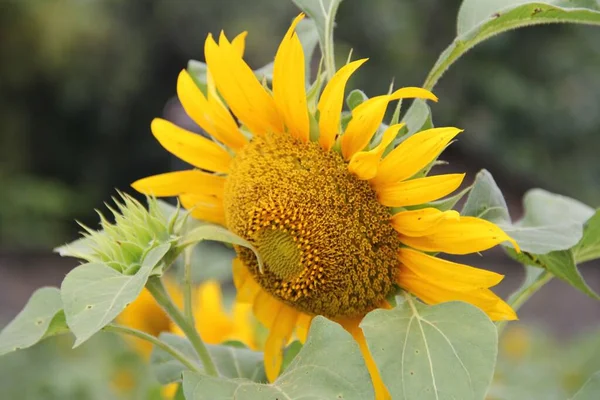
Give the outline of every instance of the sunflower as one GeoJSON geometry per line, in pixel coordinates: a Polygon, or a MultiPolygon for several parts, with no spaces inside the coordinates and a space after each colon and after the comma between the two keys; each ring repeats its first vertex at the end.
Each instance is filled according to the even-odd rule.
{"type": "Polygon", "coordinates": [[[178,196],[182,205],[196,218],[222,225],[254,245],[265,264],[262,270],[251,250],[237,246],[233,269],[238,301],[250,303],[256,318],[270,330],[265,346],[265,370],[270,381],[278,376],[282,363],[282,349],[294,332],[303,340],[313,317],[319,314],[341,324],[358,342],[374,382],[377,399],[389,397],[369,352],[359,323],[366,313],[376,308],[389,307],[386,298],[398,286],[430,305],[456,299],[476,305],[495,320],[516,318],[514,310],[488,289],[501,281],[502,275],[434,257],[434,253],[465,254],[483,251],[505,241],[517,244],[495,224],[478,218],[461,216],[455,211],[442,211],[424,204],[451,194],[460,186],[465,174],[426,176],[419,175],[462,130],[451,127],[429,129],[410,136],[384,156],[403,124],[395,124],[385,129],[379,140],[373,140],[390,102],[404,98],[438,99],[426,89],[409,87],[368,99],[353,109],[348,124],[341,122],[345,83],[366,60],[353,61],[339,69],[326,84],[317,100],[307,98],[303,50],[295,29],[303,14],[294,20],[276,52],[271,88],[259,81],[243,59],[245,32],[230,40],[222,33],[217,41],[209,34],[205,43],[208,88],[205,95],[184,69],[177,79],[177,94],[187,114],[212,137],[208,139],[161,119],[152,120],[151,132],[165,149],[197,168],[139,179],[131,185],[140,192],[160,196],[178,196]]]}

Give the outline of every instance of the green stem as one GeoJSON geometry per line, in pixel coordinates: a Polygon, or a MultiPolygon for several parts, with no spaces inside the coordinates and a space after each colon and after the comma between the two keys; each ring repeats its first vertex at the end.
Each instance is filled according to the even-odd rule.
{"type": "Polygon", "coordinates": [[[159,277],[154,276],[149,278],[146,287],[150,292],[157,302],[165,311],[177,326],[183,331],[195,350],[203,364],[205,372],[209,375],[214,376],[219,376],[213,360],[207,348],[194,327],[185,316],[173,302],[166,291],[162,282],[159,277]]]}
{"type": "Polygon", "coordinates": [[[185,249],[184,254],[184,273],[183,284],[184,306],[184,314],[192,326],[195,326],[194,316],[193,312],[192,295],[192,274],[191,261],[192,251],[193,247],[190,246],[185,249]]]}
{"type": "MultiPolygon", "coordinates": [[[[331,80],[336,71],[335,61],[334,42],[333,31],[335,20],[335,16],[340,2],[332,1],[329,10],[321,9],[326,18],[325,25],[324,47],[322,50],[324,54],[326,74],[327,74],[327,81],[331,80]]],[[[322,8],[324,2],[320,2],[322,8]]]]}
{"type": "Polygon", "coordinates": [[[156,347],[166,352],[176,359],[180,361],[181,363],[192,371],[197,372],[201,372],[201,370],[182,353],[180,351],[155,337],[139,330],[116,324],[109,324],[102,329],[103,331],[123,334],[131,336],[150,342],[156,347]]]}
{"type": "MultiPolygon", "coordinates": [[[[525,286],[521,288],[508,299],[508,304],[512,307],[515,312],[518,311],[523,304],[540,289],[551,280],[554,276],[550,271],[545,270],[529,285],[525,286]]],[[[508,321],[501,321],[497,323],[498,333],[500,335],[505,327],[508,321]]]]}

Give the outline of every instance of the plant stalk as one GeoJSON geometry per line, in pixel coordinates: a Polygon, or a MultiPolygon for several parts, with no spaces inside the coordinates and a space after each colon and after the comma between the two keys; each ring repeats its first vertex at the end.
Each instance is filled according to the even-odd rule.
{"type": "Polygon", "coordinates": [[[202,372],[195,364],[188,359],[185,355],[175,348],[153,336],[144,332],[124,326],[116,324],[109,324],[102,329],[103,331],[123,334],[135,337],[151,343],[156,347],[166,352],[176,359],[180,361],[181,363],[192,371],[197,372],[202,372]]]}
{"type": "MultiPolygon", "coordinates": [[[[519,310],[522,305],[532,296],[538,291],[554,277],[552,273],[547,270],[544,270],[537,279],[536,279],[529,285],[521,288],[508,299],[507,303],[512,307],[515,312],[519,310]]],[[[500,336],[506,325],[508,321],[499,321],[497,324],[498,331],[498,335],[500,336]]]]}
{"type": "Polygon", "coordinates": [[[166,291],[162,282],[159,277],[153,276],[148,279],[146,287],[158,303],[165,311],[177,326],[183,331],[195,350],[203,364],[205,372],[211,376],[218,376],[218,372],[211,356],[206,346],[200,337],[194,326],[190,324],[187,318],[173,302],[166,291]]]}
{"type": "Polygon", "coordinates": [[[184,271],[183,284],[184,306],[184,314],[192,326],[195,326],[194,316],[193,312],[192,293],[192,264],[191,260],[193,247],[190,246],[185,249],[184,254],[184,271]]]}

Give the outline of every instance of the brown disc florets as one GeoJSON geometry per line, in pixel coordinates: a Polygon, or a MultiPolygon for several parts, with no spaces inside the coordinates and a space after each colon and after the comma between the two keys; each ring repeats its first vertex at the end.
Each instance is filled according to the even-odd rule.
{"type": "Polygon", "coordinates": [[[237,248],[239,256],[262,288],[289,305],[304,312],[323,315],[330,318],[358,316],[380,306],[391,289],[398,270],[397,251],[401,244],[389,221],[390,216],[387,208],[378,203],[375,194],[367,182],[359,180],[347,171],[347,166],[337,152],[324,152],[315,142],[304,143],[285,135],[268,135],[256,138],[234,158],[226,183],[224,201],[227,225],[230,230],[255,245],[265,264],[264,272],[260,272],[253,252],[244,248],[237,248]]]}

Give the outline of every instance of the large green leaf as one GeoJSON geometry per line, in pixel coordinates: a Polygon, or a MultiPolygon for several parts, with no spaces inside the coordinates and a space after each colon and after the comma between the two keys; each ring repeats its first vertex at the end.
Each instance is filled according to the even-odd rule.
{"type": "Polygon", "coordinates": [[[506,203],[502,193],[496,184],[492,176],[488,171],[484,169],[477,174],[472,188],[461,212],[462,215],[473,216],[479,217],[495,223],[511,223],[510,217],[506,203]]]}
{"type": "Polygon", "coordinates": [[[497,331],[495,326],[481,310],[468,304],[460,302],[451,302],[433,306],[427,306],[413,300],[409,299],[393,310],[376,310],[368,314],[361,324],[370,350],[393,399],[402,400],[455,399],[468,400],[483,399],[491,382],[497,354],[497,331]]]}
{"type": "Polygon", "coordinates": [[[594,215],[594,209],[574,199],[547,191],[542,189],[532,189],[525,194],[524,199],[525,214],[521,223],[527,226],[532,226],[562,222],[573,222],[582,225],[594,215]]]}
{"type": "Polygon", "coordinates": [[[270,385],[256,383],[243,379],[230,379],[210,377],[187,371],[183,373],[183,383],[186,400],[228,400],[234,398],[238,400],[262,400],[327,399],[362,400],[373,398],[373,389],[370,377],[357,344],[351,336],[340,326],[322,317],[316,317],[312,323],[307,341],[294,360],[280,377],[270,385]]]}
{"type": "Polygon", "coordinates": [[[522,251],[535,254],[546,254],[554,251],[571,249],[583,236],[583,223],[587,219],[591,209],[575,200],[539,189],[534,189],[526,193],[524,197],[524,219],[511,224],[509,212],[501,192],[490,173],[483,169],[477,175],[461,214],[469,216],[476,216],[498,224],[518,243],[522,251]]]}
{"type": "Polygon", "coordinates": [[[583,236],[579,243],[573,249],[575,260],[580,263],[600,258],[600,210],[597,210],[591,218],[586,223],[584,229],[583,236]]]}
{"type": "Polygon", "coordinates": [[[89,263],[81,265],[68,273],[61,285],[61,295],[67,324],[76,337],[74,347],[78,346],[113,320],[130,303],[135,300],[143,288],[154,267],[159,263],[170,248],[171,244],[164,244],[154,248],[145,256],[140,269],[133,275],[123,275],[107,265],[99,263],[89,263]]]}
{"type": "Polygon", "coordinates": [[[62,314],[62,303],[59,289],[51,287],[43,287],[34,292],[22,311],[0,332],[0,356],[13,351],[30,347],[37,343],[44,338],[66,331],[64,323],[64,314],[62,314]]]}
{"type": "Polygon", "coordinates": [[[527,0],[488,0],[484,1],[476,0],[464,0],[459,11],[457,21],[457,35],[462,35],[480,25],[496,19],[518,6],[523,6],[540,4],[557,6],[546,11],[547,15],[538,15],[544,10],[539,10],[528,15],[521,16],[525,21],[521,22],[527,25],[554,22],[565,22],[584,23],[588,17],[594,20],[593,13],[589,14],[581,11],[600,11],[600,3],[594,0],[547,0],[543,2],[527,0]]]}
{"type": "Polygon", "coordinates": [[[579,290],[593,298],[600,299],[600,298],[586,283],[579,271],[575,262],[574,256],[572,250],[565,250],[561,251],[554,251],[543,255],[526,253],[520,255],[516,255],[516,259],[525,264],[541,267],[550,271],[554,275],[570,284],[579,290]]]}
{"type": "MultiPolygon", "coordinates": [[[[266,381],[263,365],[263,354],[244,348],[240,348],[223,345],[207,345],[208,349],[212,356],[220,376],[228,378],[244,378],[251,381],[260,382],[266,381]]],[[[154,348],[150,359],[151,366],[158,381],[163,384],[179,381],[181,381],[182,373],[188,369],[179,361],[175,359],[168,353],[158,348],[154,348]]],[[[193,347],[186,338],[168,333],[164,333],[160,335],[160,339],[178,350],[185,355],[197,365],[199,369],[203,369],[202,364],[196,352],[193,347]]]]}
{"type": "Polygon", "coordinates": [[[594,374],[575,395],[571,400],[597,400],[600,396],[600,371],[594,374]]]}
{"type": "Polygon", "coordinates": [[[464,0],[458,15],[457,38],[442,52],[428,76],[423,86],[428,89],[432,88],[447,69],[459,58],[474,46],[495,35],[514,29],[533,25],[553,23],[565,23],[600,24],[600,8],[597,3],[586,0],[551,0],[544,2],[513,0],[464,0]]]}

